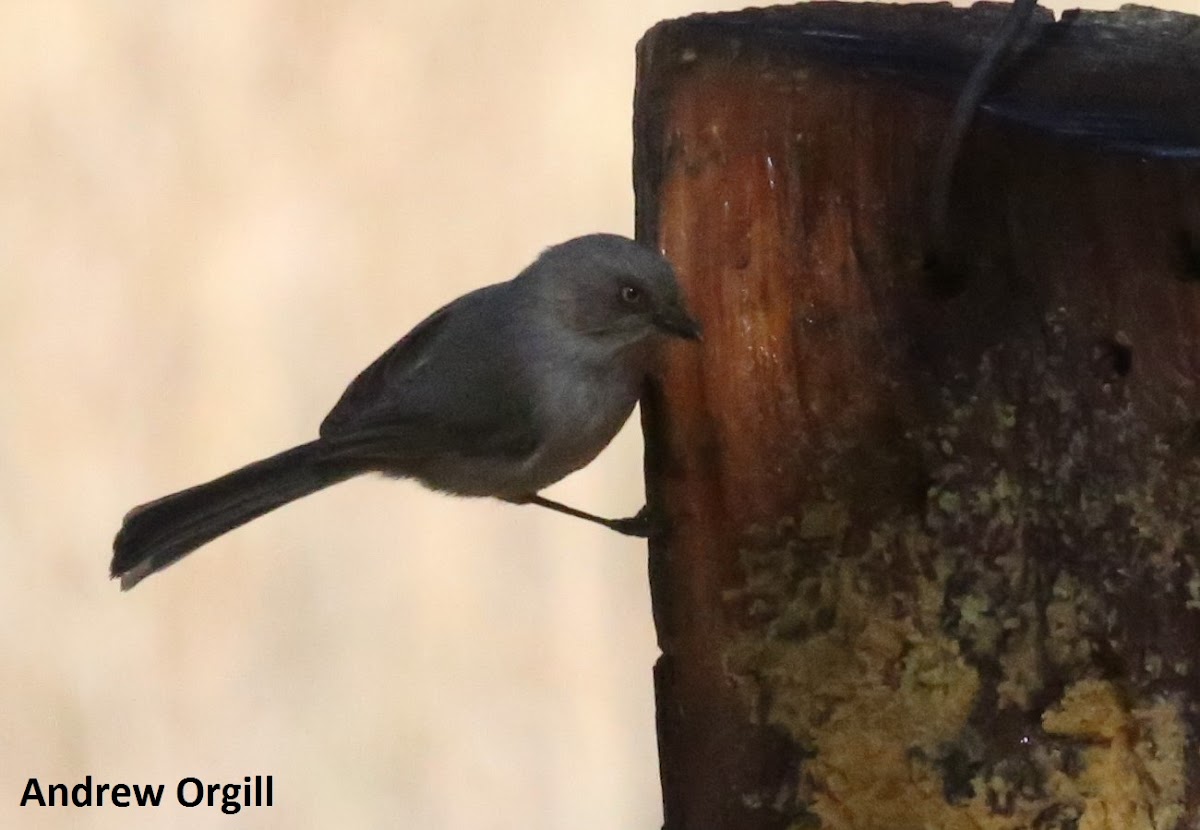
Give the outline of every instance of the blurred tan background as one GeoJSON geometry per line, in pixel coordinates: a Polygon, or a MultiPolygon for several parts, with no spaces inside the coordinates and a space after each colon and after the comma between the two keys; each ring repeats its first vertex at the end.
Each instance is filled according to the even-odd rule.
{"type": "MultiPolygon", "coordinates": [[[[643,0],[637,3],[359,2],[47,0],[0,5],[0,562],[0,827],[203,827],[229,820],[214,810],[175,807],[171,790],[182,776],[237,782],[245,775],[274,774],[276,807],[242,812],[238,827],[658,828],[660,820],[650,667],[656,656],[642,544],[538,509],[447,499],[406,483],[362,478],[292,505],[229,536],[123,596],[105,577],[111,537],[127,508],[306,439],[355,373],[433,308],[468,289],[511,276],[547,244],[595,229],[631,233],[630,126],[635,40],[658,19],[743,4],[708,0],[643,0]],[[74,784],[90,773],[96,781],[166,784],[168,805],[155,810],[17,808],[27,777],[74,784]]],[[[550,492],[602,515],[626,515],[642,504],[637,417],[599,462],[550,492]]],[[[1175,0],[1173,8],[1200,11],[1197,0],[1175,0]]]]}

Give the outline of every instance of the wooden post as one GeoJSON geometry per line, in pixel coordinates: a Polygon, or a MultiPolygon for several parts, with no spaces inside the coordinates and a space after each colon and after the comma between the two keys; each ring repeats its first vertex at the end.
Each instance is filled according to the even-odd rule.
{"type": "Polygon", "coordinates": [[[661,767],[667,830],[742,828],[1163,830],[1200,826],[1200,181],[1200,18],[1141,9],[1036,18],[965,146],[951,198],[950,232],[961,277],[951,294],[926,270],[929,174],[957,89],[1005,12],[1005,5],[896,7],[831,3],[690,18],[658,25],[641,42],[635,120],[635,170],[639,237],[659,242],[675,263],[706,337],[701,348],[672,350],[644,402],[649,500],[670,520],[671,533],[651,546],[651,581],[662,656],[656,668],[661,767]]]}

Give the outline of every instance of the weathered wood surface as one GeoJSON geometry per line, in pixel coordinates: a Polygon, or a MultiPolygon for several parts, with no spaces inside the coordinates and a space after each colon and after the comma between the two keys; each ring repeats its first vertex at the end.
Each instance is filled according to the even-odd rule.
{"type": "Polygon", "coordinates": [[[676,20],[654,28],[640,44],[634,144],[639,236],[660,242],[675,263],[706,334],[702,348],[672,351],[644,404],[649,498],[671,521],[671,535],[651,545],[651,581],[662,655],[656,671],[664,800],[668,830],[738,828],[1167,828],[1200,826],[1200,172],[1200,18],[1136,9],[1035,22],[965,147],[951,202],[951,236],[966,273],[957,295],[934,292],[924,265],[929,170],[957,88],[1006,9],[826,4],[676,20]]]}

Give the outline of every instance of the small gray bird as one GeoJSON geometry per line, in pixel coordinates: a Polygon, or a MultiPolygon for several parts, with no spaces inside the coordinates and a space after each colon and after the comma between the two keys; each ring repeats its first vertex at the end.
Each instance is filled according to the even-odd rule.
{"type": "Polygon", "coordinates": [[[701,329],[684,306],[671,264],[656,252],[616,234],[582,236],[550,248],[514,279],[470,292],[430,315],[355,378],[320,426],[318,439],[240,468],[214,480],[141,505],[128,513],[115,539],[111,573],[125,590],[217,537],[287,503],[344,480],[368,472],[415,479],[429,488],[461,496],[486,496],[551,508],[632,535],[647,535],[643,514],[623,520],[604,519],[540,497],[537,492],[589,463],[608,444],[632,412],[659,333],[697,340],[701,329]]]}

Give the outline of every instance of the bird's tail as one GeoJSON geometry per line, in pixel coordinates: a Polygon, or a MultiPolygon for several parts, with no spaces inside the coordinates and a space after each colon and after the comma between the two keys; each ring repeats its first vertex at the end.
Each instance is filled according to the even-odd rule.
{"type": "Polygon", "coordinates": [[[114,542],[110,573],[113,578],[120,577],[122,590],[128,590],[146,577],[164,568],[213,539],[285,504],[363,472],[362,467],[322,464],[323,449],[321,441],[313,441],[248,465],[211,481],[161,498],[135,508],[126,515],[114,542]]]}

